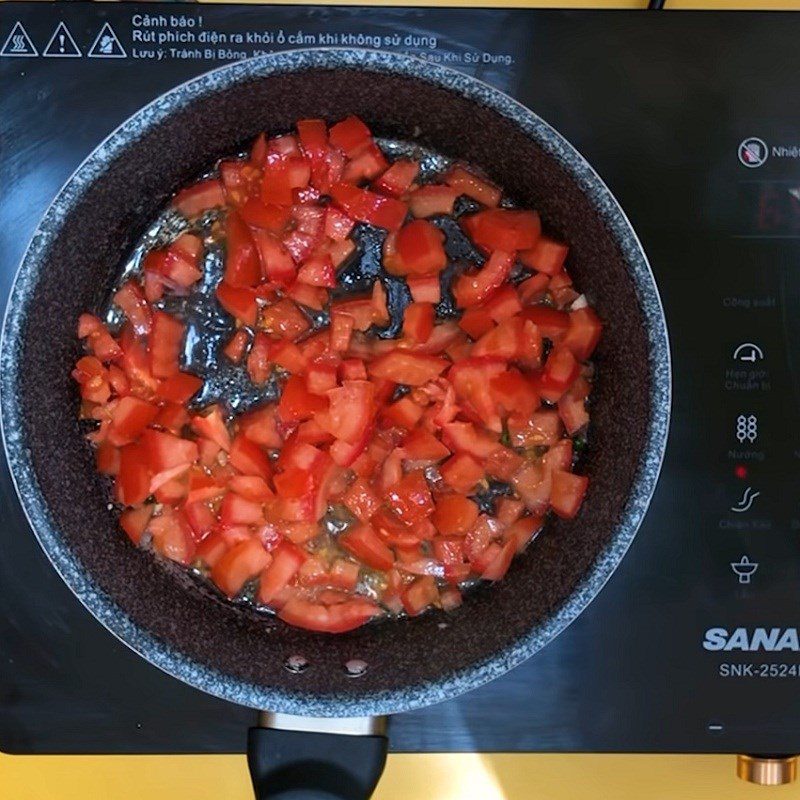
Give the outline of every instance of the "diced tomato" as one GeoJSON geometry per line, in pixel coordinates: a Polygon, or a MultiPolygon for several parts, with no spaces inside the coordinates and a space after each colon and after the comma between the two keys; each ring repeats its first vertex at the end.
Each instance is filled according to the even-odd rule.
{"type": "Polygon", "coordinates": [[[291,597],[280,610],[278,616],[289,624],[312,631],[328,633],[343,633],[359,627],[382,612],[372,601],[361,598],[344,601],[328,606],[321,603],[315,603],[300,597],[291,597]]]}
{"type": "Polygon", "coordinates": [[[545,235],[541,235],[537,242],[528,249],[524,249],[519,254],[519,258],[525,265],[542,273],[554,275],[562,269],[569,250],[568,246],[557,241],[545,235]]]}
{"type": "Polygon", "coordinates": [[[503,537],[506,542],[512,542],[517,553],[522,552],[527,545],[534,537],[538,533],[542,526],[542,518],[534,516],[526,516],[509,524],[509,527],[503,532],[503,537]]]}
{"type": "Polygon", "coordinates": [[[79,319],[78,330],[78,337],[86,340],[86,344],[91,351],[100,361],[105,362],[119,358],[123,353],[123,349],[110,334],[104,323],[94,316],[89,314],[82,314],[79,319]]]}
{"type": "Polygon", "coordinates": [[[517,412],[522,415],[529,415],[538,408],[540,404],[539,397],[533,382],[528,375],[524,375],[514,368],[500,373],[491,379],[489,386],[489,391],[497,405],[507,414],[517,412]]]}
{"type": "Polygon", "coordinates": [[[198,459],[199,453],[197,443],[166,432],[147,429],[142,435],[141,441],[145,448],[146,457],[153,474],[161,473],[179,466],[189,465],[198,459]]]}
{"type": "Polygon", "coordinates": [[[438,600],[439,594],[438,589],[432,576],[422,576],[414,580],[401,594],[401,600],[406,613],[410,616],[417,616],[438,600]]]}
{"type": "MultiPolygon", "coordinates": [[[[479,509],[475,502],[460,494],[440,495],[435,499],[435,510],[432,516],[432,521],[440,533],[445,536],[465,534],[475,523],[479,514],[479,509]]],[[[437,556],[441,561],[441,556],[437,556]]]]}
{"type": "Polygon", "coordinates": [[[197,434],[210,440],[219,445],[219,447],[227,452],[231,450],[231,439],[220,408],[218,405],[214,405],[201,414],[196,415],[191,418],[191,424],[192,428],[197,434]]]}
{"type": "Polygon", "coordinates": [[[139,441],[122,447],[120,451],[120,463],[115,483],[116,496],[119,502],[128,506],[134,506],[144,502],[150,494],[150,488],[151,470],[149,464],[150,460],[146,449],[139,441]]]}
{"type": "Polygon", "coordinates": [[[318,424],[337,438],[352,444],[359,441],[370,424],[374,414],[374,384],[368,381],[345,381],[342,386],[330,390],[326,393],[329,403],[328,409],[316,413],[315,418],[318,424]]]}
{"type": "Polygon", "coordinates": [[[396,425],[409,430],[415,426],[422,416],[424,410],[409,396],[405,396],[384,408],[382,416],[385,421],[392,425],[396,425]]]}
{"type": "Polygon", "coordinates": [[[350,529],[339,538],[339,543],[356,557],[372,568],[385,571],[391,568],[394,563],[394,555],[391,549],[384,544],[370,525],[364,524],[350,529]]]}
{"type": "Polygon", "coordinates": [[[258,312],[257,295],[251,287],[235,287],[222,280],[218,285],[215,293],[220,304],[226,311],[246,325],[255,326],[258,312]]]}
{"type": "Polygon", "coordinates": [[[435,313],[433,305],[429,303],[421,303],[413,302],[406,307],[404,314],[403,333],[407,340],[413,344],[419,344],[427,342],[431,335],[434,327],[435,313]]]}
{"type": "Polygon", "coordinates": [[[229,463],[243,475],[260,477],[266,481],[270,480],[272,469],[269,459],[258,445],[243,434],[239,434],[234,439],[231,445],[229,456],[229,463]]]}
{"type": "Polygon", "coordinates": [[[525,513],[525,507],[522,501],[505,496],[499,499],[496,504],[496,519],[503,525],[510,525],[518,520],[525,513]]]}
{"type": "Polygon", "coordinates": [[[524,459],[512,449],[502,446],[497,446],[485,460],[485,467],[487,474],[500,480],[508,482],[524,463],[524,459]]]}
{"type": "Polygon", "coordinates": [[[265,331],[277,337],[294,341],[311,327],[309,321],[292,300],[285,298],[263,309],[259,326],[265,331]]]}
{"type": "Polygon", "coordinates": [[[430,184],[419,187],[408,196],[409,207],[412,215],[417,218],[425,218],[438,215],[452,215],[455,201],[459,193],[454,187],[430,184]]]}
{"type": "Polygon", "coordinates": [[[368,223],[392,231],[398,230],[405,219],[407,212],[407,207],[402,201],[374,193],[368,190],[358,188],[346,183],[337,183],[331,187],[330,193],[336,205],[351,217],[359,221],[368,223]]]}
{"type": "Polygon", "coordinates": [[[260,502],[249,500],[234,492],[228,492],[223,498],[220,508],[220,523],[226,527],[241,525],[260,525],[264,523],[263,507],[260,502]]]}
{"type": "Polygon", "coordinates": [[[472,350],[472,357],[488,356],[509,360],[519,361],[529,366],[538,366],[542,350],[542,338],[536,326],[531,322],[519,316],[515,316],[505,320],[481,336],[475,344],[472,350]]]}
{"type": "Polygon", "coordinates": [[[305,559],[303,551],[293,544],[288,542],[283,542],[272,552],[273,560],[261,574],[258,596],[259,603],[269,604],[289,583],[294,577],[305,559]]]}
{"type": "Polygon", "coordinates": [[[442,427],[442,440],[452,451],[468,453],[478,460],[486,459],[500,446],[497,435],[477,428],[471,422],[450,422],[442,427]]]}
{"type": "Polygon", "coordinates": [[[574,386],[558,400],[558,412],[563,422],[567,432],[570,436],[574,435],[589,423],[589,415],[586,409],[585,400],[581,393],[573,392],[574,386]]]}
{"type": "Polygon", "coordinates": [[[281,420],[286,423],[300,421],[310,418],[316,414],[325,410],[328,402],[326,398],[313,394],[308,391],[305,380],[300,376],[293,375],[286,382],[278,406],[278,414],[281,420]]]}
{"type": "Polygon", "coordinates": [[[538,391],[543,398],[551,402],[556,402],[569,389],[580,374],[580,365],[576,360],[572,353],[563,343],[553,349],[547,359],[543,372],[537,382],[538,391]]]}
{"type": "Polygon", "coordinates": [[[99,444],[95,453],[96,467],[99,473],[113,476],[118,473],[120,464],[120,458],[119,449],[108,441],[104,441],[99,444]]]}
{"type": "Polygon", "coordinates": [[[357,478],[348,488],[341,500],[353,514],[362,522],[368,522],[376,512],[380,504],[379,499],[368,481],[362,478],[357,478]]]}
{"type": "Polygon", "coordinates": [[[394,197],[400,197],[407,193],[419,174],[419,164],[415,161],[408,159],[398,159],[387,169],[375,183],[375,189],[394,197]]]}
{"type": "Polygon", "coordinates": [[[212,178],[200,182],[178,192],[173,199],[172,205],[189,219],[202,214],[204,211],[225,205],[225,195],[223,187],[219,180],[212,178]]]}
{"type": "Polygon", "coordinates": [[[526,304],[529,303],[539,302],[545,297],[549,282],[549,277],[543,273],[537,273],[519,284],[516,288],[521,302],[526,304]]]}
{"type": "Polygon", "coordinates": [[[368,371],[373,377],[389,379],[395,382],[412,386],[420,386],[435,378],[449,366],[449,362],[445,359],[430,355],[421,354],[395,349],[376,359],[368,366],[368,371]]]}
{"type": "Polygon", "coordinates": [[[502,579],[508,570],[516,550],[516,541],[507,541],[499,550],[493,558],[489,561],[488,565],[482,572],[481,577],[487,580],[497,581],[502,579]]]}
{"type": "Polygon", "coordinates": [[[460,193],[468,196],[486,206],[494,207],[499,204],[501,196],[500,189],[460,166],[454,166],[447,174],[444,179],[447,185],[455,189],[460,193]]]}
{"type": "Polygon", "coordinates": [[[457,278],[452,288],[458,307],[467,308],[487,300],[506,280],[513,265],[513,255],[505,251],[495,250],[484,265],[475,272],[464,273],[457,278]]]}
{"type": "Polygon", "coordinates": [[[160,383],[156,393],[159,398],[168,402],[179,404],[185,404],[196,394],[203,385],[203,380],[195,375],[184,372],[177,372],[160,383]]]}
{"type": "Polygon", "coordinates": [[[253,287],[261,280],[261,274],[258,253],[250,231],[236,211],[229,211],[226,220],[226,251],[224,281],[234,287],[253,287]]]}
{"type": "Polygon", "coordinates": [[[163,556],[184,565],[188,565],[193,557],[196,548],[187,523],[180,515],[172,513],[164,513],[151,519],[148,528],[152,535],[154,549],[163,556]]]}
{"type": "Polygon", "coordinates": [[[580,476],[567,471],[555,470],[552,474],[552,491],[550,501],[553,511],[560,517],[567,519],[575,517],[579,510],[588,487],[588,477],[580,476]]]}
{"type": "Polygon", "coordinates": [[[602,333],[602,324],[596,313],[589,306],[569,312],[569,326],[561,343],[580,361],[584,361],[590,358],[596,347],[602,333]]]}
{"type": "Polygon", "coordinates": [[[475,306],[465,310],[459,321],[459,325],[468,335],[474,339],[479,339],[494,329],[495,323],[488,311],[482,306],[475,306]]]}
{"type": "Polygon", "coordinates": [[[150,332],[152,325],[152,313],[140,286],[133,280],[129,280],[114,294],[114,301],[122,310],[130,322],[136,334],[140,336],[147,336],[150,332]]]}
{"type": "Polygon", "coordinates": [[[271,342],[268,336],[261,331],[258,331],[255,337],[246,361],[247,371],[250,379],[254,384],[259,385],[263,384],[271,377],[274,365],[270,356],[271,342]]]}
{"type": "Polygon", "coordinates": [[[156,311],[153,317],[152,331],[149,338],[150,364],[152,375],[158,378],[169,378],[180,371],[179,361],[185,328],[182,322],[162,311],[156,311]]]}
{"type": "Polygon", "coordinates": [[[515,475],[512,480],[514,486],[520,498],[531,513],[536,515],[545,513],[549,505],[552,485],[551,475],[541,464],[533,462],[527,462],[515,475]]]}
{"type": "Polygon", "coordinates": [[[438,304],[441,300],[441,292],[440,279],[438,274],[434,275],[408,275],[406,280],[414,302],[419,303],[425,303],[438,304]]]}
{"type": "Polygon", "coordinates": [[[372,135],[369,129],[361,119],[352,115],[330,127],[329,134],[330,144],[344,152],[350,159],[372,143],[372,135]]]}
{"type": "Polygon", "coordinates": [[[363,360],[358,358],[350,358],[342,361],[339,366],[339,376],[341,380],[367,380],[367,374],[366,367],[363,360]]]}
{"type": "Polygon", "coordinates": [[[239,429],[244,436],[255,443],[268,448],[276,448],[281,446],[282,441],[278,431],[277,409],[275,405],[268,405],[249,412],[239,417],[238,422],[239,429]]]}
{"type": "Polygon", "coordinates": [[[154,505],[145,505],[140,507],[126,509],[120,516],[120,525],[134,544],[139,544],[141,538],[144,533],[153,514],[154,505]]]}
{"type": "Polygon", "coordinates": [[[214,513],[206,503],[196,501],[191,503],[187,502],[182,508],[182,512],[192,531],[193,536],[196,541],[200,541],[211,532],[217,521],[214,513]]]}
{"type": "Polygon", "coordinates": [[[297,279],[302,282],[313,286],[324,287],[336,287],[336,274],[330,256],[326,254],[318,257],[313,257],[305,261],[298,273],[297,279]]]}
{"type": "Polygon", "coordinates": [[[241,362],[244,357],[246,350],[250,340],[250,335],[248,331],[244,329],[238,329],[228,341],[224,347],[222,352],[232,363],[237,364],[241,362]]]}
{"type": "Polygon", "coordinates": [[[427,483],[421,470],[415,470],[402,477],[402,479],[389,487],[386,494],[386,500],[390,507],[401,521],[408,525],[413,526],[431,515],[434,510],[433,500],[427,483]]]}
{"type": "Polygon", "coordinates": [[[290,286],[296,278],[296,268],[293,258],[289,252],[274,234],[266,230],[257,229],[252,231],[252,237],[256,247],[260,265],[261,274],[267,280],[281,286],[290,286]]]}
{"type": "Polygon", "coordinates": [[[441,465],[440,473],[444,481],[457,492],[465,494],[470,493],[484,476],[484,470],[480,463],[467,453],[462,452],[454,455],[441,465]]]}
{"type": "Polygon", "coordinates": [[[508,419],[508,427],[511,445],[515,447],[530,448],[543,445],[550,446],[556,443],[561,437],[563,433],[562,424],[557,411],[547,409],[534,412],[530,415],[522,415],[512,414],[508,419]]]}
{"type": "Polygon", "coordinates": [[[567,313],[545,305],[537,305],[524,308],[521,315],[535,324],[543,336],[556,342],[560,341],[568,330],[570,318],[567,313]]]}
{"type": "Polygon", "coordinates": [[[240,217],[248,226],[262,229],[276,235],[280,235],[288,225],[291,215],[289,207],[274,205],[266,205],[257,197],[250,197],[238,210],[240,217]]]}
{"type": "Polygon", "coordinates": [[[453,365],[448,373],[448,377],[462,406],[466,405],[470,407],[478,421],[482,422],[489,430],[499,433],[502,431],[502,422],[495,402],[488,390],[491,380],[506,370],[506,363],[500,359],[484,357],[466,359],[453,365]]]}
{"type": "Polygon", "coordinates": [[[539,215],[534,211],[524,211],[501,208],[492,208],[461,218],[461,225],[475,244],[482,249],[489,251],[499,250],[506,251],[528,250],[534,247],[541,233],[541,226],[539,215]]]}
{"type": "Polygon", "coordinates": [[[403,441],[402,447],[406,460],[416,463],[432,463],[440,461],[450,455],[450,450],[442,442],[426,429],[419,427],[409,433],[403,441]]]}
{"type": "Polygon", "coordinates": [[[425,219],[416,219],[404,225],[397,233],[393,241],[394,258],[384,259],[384,265],[389,272],[400,275],[425,275],[441,271],[447,265],[447,257],[444,247],[444,235],[440,229],[425,219]]]}
{"type": "Polygon", "coordinates": [[[247,541],[243,541],[235,545],[223,555],[214,565],[211,572],[211,578],[221,591],[230,597],[236,596],[241,590],[247,581],[257,576],[269,563],[271,558],[259,541],[252,539],[247,541]]]}
{"type": "Polygon", "coordinates": [[[374,179],[386,170],[388,163],[381,150],[373,141],[366,148],[347,163],[342,176],[344,181],[355,183],[374,179]]]}
{"type": "Polygon", "coordinates": [[[155,418],[158,413],[158,407],[141,399],[132,396],[128,396],[120,399],[116,405],[112,414],[109,434],[113,443],[119,445],[125,444],[137,438],[142,432],[155,418]]]}

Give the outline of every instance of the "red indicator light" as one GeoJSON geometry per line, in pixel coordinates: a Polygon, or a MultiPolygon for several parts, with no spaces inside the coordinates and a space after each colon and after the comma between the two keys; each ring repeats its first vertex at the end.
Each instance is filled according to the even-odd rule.
{"type": "Polygon", "coordinates": [[[748,474],[748,468],[744,465],[740,464],[735,467],[734,472],[735,476],[739,479],[743,480],[747,478],[748,474]]]}

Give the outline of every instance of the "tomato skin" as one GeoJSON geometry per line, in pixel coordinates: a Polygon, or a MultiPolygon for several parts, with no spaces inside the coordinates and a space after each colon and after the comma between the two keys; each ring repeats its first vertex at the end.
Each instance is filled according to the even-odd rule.
{"type": "Polygon", "coordinates": [[[454,166],[447,174],[444,179],[447,184],[460,193],[468,196],[486,206],[495,207],[500,203],[501,193],[497,187],[482,179],[460,166],[454,166]]]}
{"type": "Polygon", "coordinates": [[[478,247],[490,251],[498,250],[509,251],[529,250],[535,246],[541,234],[541,226],[539,215],[534,211],[523,211],[501,208],[492,208],[462,218],[461,225],[478,247]]]}
{"type": "MultiPolygon", "coordinates": [[[[435,501],[435,509],[432,516],[432,521],[440,533],[445,536],[459,535],[464,534],[475,524],[479,514],[479,509],[476,503],[470,499],[460,494],[438,496],[435,501]]],[[[441,555],[436,556],[441,559],[441,555]]]]}
{"type": "Polygon", "coordinates": [[[395,382],[415,386],[420,386],[437,377],[448,367],[450,362],[445,359],[434,356],[403,351],[396,349],[372,361],[368,367],[369,374],[377,378],[389,379],[395,382]]]}
{"type": "Polygon", "coordinates": [[[157,378],[169,378],[180,371],[179,359],[185,331],[185,327],[182,322],[162,311],[156,311],[153,317],[152,331],[149,338],[150,360],[150,368],[153,376],[157,378]]]}
{"type": "Polygon", "coordinates": [[[362,524],[345,532],[339,539],[341,545],[358,559],[375,569],[385,571],[391,568],[394,563],[394,555],[391,549],[384,544],[369,524],[362,524]]]}
{"type": "Polygon", "coordinates": [[[478,304],[486,300],[506,281],[513,265],[513,257],[511,253],[505,251],[496,250],[491,255],[482,268],[473,273],[465,273],[459,276],[454,283],[453,290],[457,306],[467,308],[478,304]]]}
{"type": "Polygon", "coordinates": [[[588,477],[578,475],[562,470],[554,470],[552,474],[552,492],[550,500],[553,511],[560,517],[566,519],[572,519],[577,515],[588,487],[588,477]]]}

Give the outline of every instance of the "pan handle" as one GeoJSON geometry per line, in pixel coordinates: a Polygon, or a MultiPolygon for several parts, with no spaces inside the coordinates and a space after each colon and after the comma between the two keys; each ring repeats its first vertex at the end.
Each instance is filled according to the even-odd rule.
{"type": "Polygon", "coordinates": [[[311,718],[264,712],[260,715],[259,727],[250,728],[248,740],[248,764],[257,800],[369,800],[384,769],[388,745],[386,717],[352,718],[311,718]]]}

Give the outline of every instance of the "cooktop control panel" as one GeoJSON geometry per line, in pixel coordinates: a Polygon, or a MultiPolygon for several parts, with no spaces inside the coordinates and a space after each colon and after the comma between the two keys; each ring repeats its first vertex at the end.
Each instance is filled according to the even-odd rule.
{"type": "MultiPolygon", "coordinates": [[[[4,302],[24,248],[49,202],[86,155],[120,123],[163,91],[231,60],[297,47],[366,47],[405,52],[467,72],[510,93],[554,126],[582,152],[614,192],[642,239],[663,298],[671,339],[674,376],[672,427],[661,481],[637,540],[606,588],[571,627],[528,663],[469,696],[393,719],[392,747],[400,751],[534,750],[800,753],[800,252],[800,112],[795,101],[800,62],[800,17],[776,13],[679,13],[316,7],[5,2],[0,7],[0,288],[4,302]]],[[[10,752],[240,752],[253,713],[191,690],[147,665],[98,625],[64,587],[34,541],[3,465],[0,480],[0,749],[10,752]]]]}

